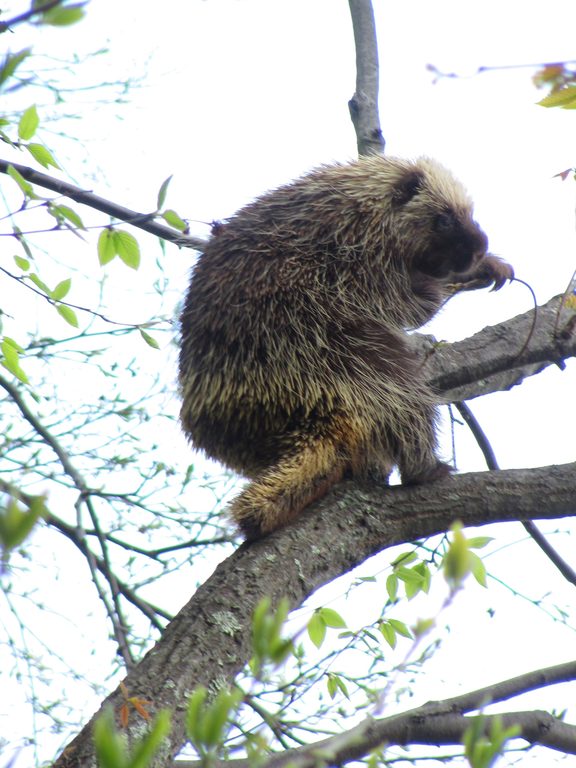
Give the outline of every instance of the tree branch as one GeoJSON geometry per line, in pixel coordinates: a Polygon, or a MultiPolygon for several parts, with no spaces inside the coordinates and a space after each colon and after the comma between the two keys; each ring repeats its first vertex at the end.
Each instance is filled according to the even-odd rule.
{"type": "Polygon", "coordinates": [[[430,340],[416,334],[413,338],[426,358],[423,371],[428,381],[443,403],[466,400],[497,391],[507,390],[529,376],[535,375],[551,364],[564,365],[564,360],[576,356],[576,334],[572,326],[576,311],[561,305],[563,296],[557,296],[537,308],[493,326],[489,326],[478,333],[464,340],[450,344],[430,344],[430,340]],[[534,312],[536,316],[533,332],[530,333],[534,319],[534,312]],[[530,336],[528,345],[525,340],[530,336]]]}
{"type": "Polygon", "coordinates": [[[356,132],[359,156],[384,153],[385,144],[380,125],[378,105],[379,81],[379,68],[377,38],[373,9],[371,0],[349,0],[349,4],[353,27],[356,55],[356,90],[349,102],[350,116],[356,132]]]}
{"type": "MultiPolygon", "coordinates": [[[[151,711],[166,707],[173,711],[173,726],[170,738],[170,753],[173,757],[183,745],[185,702],[194,685],[208,685],[214,680],[231,683],[250,657],[251,617],[260,599],[268,594],[275,605],[282,596],[288,597],[294,609],[318,588],[389,546],[426,537],[445,531],[456,518],[466,526],[532,518],[553,519],[572,515],[576,510],[576,464],[527,470],[509,470],[496,473],[474,473],[456,476],[428,486],[381,488],[349,482],[343,483],[293,525],[251,545],[243,545],[218,567],[168,627],[161,639],[123,681],[130,696],[139,696],[151,702],[151,711]]],[[[92,719],[55,763],[54,768],[96,768],[91,735],[92,719]]],[[[102,703],[117,709],[125,699],[119,688],[102,703]]],[[[141,730],[141,723],[135,720],[126,727],[129,739],[141,730]]],[[[166,755],[154,765],[166,765],[166,755]]]]}
{"type": "MultiPolygon", "coordinates": [[[[430,702],[406,712],[379,719],[367,718],[349,731],[300,748],[291,749],[274,755],[265,763],[266,768],[280,768],[286,764],[298,768],[315,768],[319,763],[339,765],[364,757],[372,750],[384,744],[389,745],[423,744],[430,745],[461,745],[465,731],[471,725],[471,718],[462,715],[546,686],[576,680],[576,660],[532,672],[442,701],[430,702]]],[[[576,755],[576,726],[565,723],[544,711],[506,713],[499,715],[505,727],[518,724],[522,730],[522,738],[533,744],[538,744],[576,755]]],[[[177,761],[176,768],[200,768],[199,761],[177,761]]],[[[225,761],[232,768],[249,768],[248,762],[243,760],[225,761]]],[[[492,718],[489,714],[485,719],[485,730],[489,730],[492,718]]],[[[224,762],[218,762],[214,768],[224,768],[224,762]]]]}
{"type": "Polygon", "coordinates": [[[205,240],[180,233],[155,221],[156,212],[147,214],[133,211],[67,182],[65,182],[26,166],[0,159],[0,173],[7,173],[10,166],[14,167],[27,181],[52,191],[111,216],[133,226],[180,246],[200,250],[205,246],[205,240]]]}

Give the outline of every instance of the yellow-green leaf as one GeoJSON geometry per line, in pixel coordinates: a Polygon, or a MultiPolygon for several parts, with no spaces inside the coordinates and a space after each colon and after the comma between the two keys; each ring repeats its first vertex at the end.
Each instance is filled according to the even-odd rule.
{"type": "Polygon", "coordinates": [[[168,209],[161,214],[163,219],[172,227],[176,229],[181,232],[186,231],[188,226],[186,222],[172,209],[168,209]]]}
{"type": "Polygon", "coordinates": [[[25,196],[31,199],[35,199],[36,197],[32,185],[10,164],[7,169],[8,174],[18,185],[25,196]]]}
{"type": "Polygon", "coordinates": [[[308,634],[310,639],[317,648],[320,648],[325,638],[326,632],[326,625],[317,611],[315,612],[308,623],[308,634]]]}
{"type": "Polygon", "coordinates": [[[166,180],[162,183],[158,193],[157,202],[157,210],[163,207],[166,197],[168,187],[173,177],[171,174],[166,180]]]}
{"type": "Polygon", "coordinates": [[[51,166],[59,169],[60,167],[49,150],[44,145],[37,143],[28,143],[26,148],[36,161],[44,167],[47,168],[51,166]]]}
{"type": "Polygon", "coordinates": [[[113,235],[114,235],[114,231],[106,227],[100,234],[98,240],[97,247],[99,263],[103,266],[113,260],[117,254],[115,241],[113,235]]]}
{"type": "Polygon", "coordinates": [[[332,609],[324,607],[320,609],[319,613],[322,619],[327,627],[336,628],[344,628],[347,626],[346,623],[339,613],[332,609]]]}
{"type": "Polygon", "coordinates": [[[76,23],[81,20],[84,16],[83,4],[75,4],[77,5],[65,6],[58,6],[42,14],[41,21],[43,23],[55,26],[67,26],[76,23]]]}
{"type": "Polygon", "coordinates": [[[151,347],[155,349],[159,349],[160,347],[159,343],[149,334],[141,328],[139,328],[139,332],[146,343],[151,347]]]}
{"type": "Polygon", "coordinates": [[[72,279],[68,278],[58,283],[51,293],[51,298],[59,301],[63,299],[68,293],[70,289],[71,285],[71,280],[72,279]]]}
{"type": "Polygon", "coordinates": [[[32,105],[23,112],[20,118],[18,126],[18,135],[21,140],[28,141],[35,133],[39,124],[39,117],[37,111],[36,106],[32,105]]]}
{"type": "Polygon", "coordinates": [[[65,321],[70,325],[76,328],[79,326],[79,323],[75,312],[69,306],[58,304],[56,308],[58,312],[65,321]]]}
{"type": "Polygon", "coordinates": [[[550,94],[538,102],[538,105],[545,107],[561,107],[565,108],[572,107],[576,104],[576,86],[568,86],[550,94]]]}
{"type": "Polygon", "coordinates": [[[30,267],[30,261],[23,257],[17,256],[19,255],[14,255],[14,260],[17,266],[23,271],[28,271],[30,267]]]}
{"type": "Polygon", "coordinates": [[[140,251],[138,243],[135,237],[129,233],[119,230],[114,230],[113,235],[114,243],[116,252],[122,261],[128,266],[133,269],[138,269],[140,262],[140,251]]]}
{"type": "Polygon", "coordinates": [[[2,355],[1,363],[3,367],[23,383],[28,384],[29,380],[25,372],[20,365],[20,355],[24,350],[12,339],[5,336],[0,345],[0,351],[2,355]]]}
{"type": "Polygon", "coordinates": [[[20,64],[30,55],[32,49],[28,48],[13,54],[9,53],[5,56],[0,67],[0,86],[10,77],[12,76],[20,64]]]}

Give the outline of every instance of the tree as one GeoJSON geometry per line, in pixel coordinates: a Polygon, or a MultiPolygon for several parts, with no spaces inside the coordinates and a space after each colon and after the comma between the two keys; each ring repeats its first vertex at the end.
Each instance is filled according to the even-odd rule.
{"type": "MultiPolygon", "coordinates": [[[[318,679],[354,727],[324,742],[319,737],[330,716],[327,708],[320,708],[321,717],[309,716],[314,732],[307,737],[333,764],[366,756],[384,744],[461,744],[466,732],[473,765],[481,765],[483,741],[465,714],[539,686],[575,679],[574,662],[543,670],[393,716],[376,714],[389,701],[388,683],[378,686],[374,673],[361,682],[359,673],[332,672],[330,660],[344,649],[368,648],[371,665],[384,664],[381,644],[395,644],[405,633],[410,650],[395,674],[406,675],[426,637],[427,625],[409,627],[395,616],[400,585],[409,596],[427,591],[432,565],[443,562],[451,586],[447,601],[454,600],[468,571],[484,579],[473,550],[485,541],[466,540],[457,528],[449,538],[441,536],[457,518],[466,526],[511,520],[552,519],[573,514],[574,465],[460,475],[426,489],[388,489],[342,484],[296,525],[253,546],[243,546],[221,564],[164,631],[160,640],[138,664],[138,635],[126,630],[125,603],[131,603],[159,630],[170,613],[141,598],[139,584],[130,583],[129,562],[138,555],[148,559],[158,573],[178,566],[165,555],[230,542],[230,535],[216,515],[189,520],[170,488],[177,468],[167,465],[154,441],[146,454],[136,442],[126,452],[126,434],[148,423],[151,391],[146,387],[139,400],[127,400],[121,388],[111,387],[106,353],[100,346],[87,346],[110,320],[93,312],[91,325],[67,340],[68,353],[79,340],[79,351],[99,374],[104,394],[97,410],[61,413],[65,400],[61,395],[52,414],[31,398],[26,379],[39,380],[46,363],[59,366],[58,338],[36,337],[26,344],[3,340],[4,362],[10,376],[2,378],[7,404],[23,417],[24,435],[7,429],[4,456],[14,470],[9,483],[1,481],[7,497],[7,533],[24,534],[36,515],[45,515],[47,525],[65,535],[87,559],[112,627],[114,639],[129,675],[108,699],[130,741],[141,732],[150,712],[166,707],[173,713],[169,753],[177,752],[184,740],[187,699],[193,688],[231,685],[252,657],[269,660],[279,624],[260,601],[267,596],[275,608],[287,596],[293,609],[322,585],[393,544],[419,542],[414,550],[405,550],[392,564],[383,613],[361,631],[347,631],[338,613],[320,606],[307,623],[312,642],[321,646],[327,629],[344,629],[339,646],[322,661],[307,661],[297,643],[289,684],[253,665],[238,681],[243,691],[243,713],[227,710],[237,726],[237,740],[257,754],[262,742],[246,735],[258,716],[282,748],[294,743],[299,732],[283,715],[282,707],[302,695],[318,696],[318,679]],[[157,518],[171,518],[186,540],[176,543],[166,533],[166,546],[157,547],[157,518]],[[94,420],[121,424],[106,431],[116,442],[87,444],[94,420]],[[64,489],[44,502],[35,491],[39,477],[54,478],[64,489]],[[75,506],[78,516],[75,526],[54,513],[54,498],[75,506]],[[126,532],[126,510],[138,511],[138,531],[126,532]],[[434,534],[442,537],[427,550],[425,540],[434,534]],[[264,709],[266,700],[277,706],[272,714],[264,709]],[[48,466],[46,448],[57,458],[48,466]],[[128,571],[129,579],[119,578],[120,569],[128,571]],[[114,473],[121,469],[122,490],[114,473]],[[356,724],[362,711],[370,715],[356,724]],[[115,559],[124,550],[124,562],[115,559]]],[[[574,355],[573,310],[562,296],[457,344],[437,346],[421,340],[427,375],[445,402],[457,402],[508,388],[574,355]]],[[[202,243],[186,234],[182,217],[164,208],[168,184],[161,185],[154,213],[136,214],[74,186],[11,161],[3,166],[26,200],[13,214],[37,206],[55,221],[55,230],[83,231],[84,222],[74,207],[39,196],[39,186],[179,243],[200,248],[202,243]]],[[[378,65],[368,2],[350,3],[355,24],[359,81],[351,107],[361,152],[379,139],[376,105],[378,65]]],[[[569,754],[575,751],[574,727],[542,711],[510,712],[499,721],[488,710],[484,722],[496,753],[518,724],[526,742],[546,744],[569,754]]],[[[29,285],[73,327],[80,308],[67,305],[69,282],[52,282],[32,265],[42,264],[32,251],[33,235],[18,227],[12,235],[25,251],[15,262],[23,274],[10,278],[29,285]]],[[[138,267],[139,249],[127,229],[99,224],[99,257],[102,264],[117,256],[129,266],[138,267]]],[[[64,751],[55,765],[94,765],[90,725],[64,751]]],[[[152,343],[157,320],[106,330],[106,338],[127,334],[142,338],[142,350],[152,343]]],[[[33,110],[26,108],[16,122],[22,144],[35,137],[33,110]]],[[[272,762],[318,762],[318,756],[305,747],[273,758],[272,762]]],[[[19,59],[9,57],[4,65],[18,73],[19,59]]],[[[166,764],[170,758],[165,747],[157,764],[166,764]]],[[[210,748],[197,733],[199,750],[210,748]]],[[[193,474],[184,468],[183,488],[193,474]]],[[[465,405],[460,412],[474,424],[465,405]]],[[[144,646],[148,623],[140,632],[144,646]]]]}

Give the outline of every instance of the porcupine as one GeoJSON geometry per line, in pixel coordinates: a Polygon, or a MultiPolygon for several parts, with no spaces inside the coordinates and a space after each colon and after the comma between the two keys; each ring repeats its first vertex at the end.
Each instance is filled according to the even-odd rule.
{"type": "Polygon", "coordinates": [[[180,384],[182,397],[181,422],[193,445],[251,480],[231,504],[231,515],[248,540],[260,538],[296,518],[304,508],[344,477],[387,477],[396,465],[404,484],[424,483],[445,476],[451,469],[437,457],[434,396],[425,383],[406,332],[429,321],[455,291],[490,286],[497,290],[514,275],[510,265],[488,252],[488,239],[473,217],[473,203],[459,181],[437,162],[425,157],[414,161],[371,155],[350,163],[321,167],[284,186],[263,195],[215,228],[194,269],[181,319],[180,384]]]}

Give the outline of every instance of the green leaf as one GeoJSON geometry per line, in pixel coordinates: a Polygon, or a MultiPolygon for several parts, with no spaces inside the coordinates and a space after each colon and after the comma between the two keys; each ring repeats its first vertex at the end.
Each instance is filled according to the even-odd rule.
{"type": "Polygon", "coordinates": [[[389,619],[388,622],[395,630],[399,634],[409,639],[412,639],[412,634],[410,630],[405,623],[395,619],[389,619]]]}
{"type": "Polygon", "coordinates": [[[65,205],[58,204],[60,205],[50,204],[50,213],[60,220],[66,220],[72,224],[75,227],[82,230],[86,230],[82,220],[78,213],[73,209],[65,205]]]}
{"type": "Polygon", "coordinates": [[[116,252],[122,261],[128,266],[133,269],[138,269],[140,262],[140,251],[138,243],[135,237],[129,233],[119,230],[114,230],[113,235],[114,243],[116,252]]]}
{"type": "Polygon", "coordinates": [[[31,53],[31,48],[27,48],[13,54],[9,53],[5,56],[0,68],[0,86],[15,73],[16,70],[31,53]]]}
{"type": "Polygon", "coordinates": [[[397,643],[397,636],[396,632],[394,628],[389,621],[384,621],[379,624],[379,629],[384,638],[390,647],[394,649],[397,643]]]}
{"type": "Polygon", "coordinates": [[[481,586],[485,587],[487,586],[486,573],[486,568],[481,558],[473,552],[469,552],[468,556],[469,558],[470,571],[476,580],[481,586]]]}
{"type": "Polygon", "coordinates": [[[467,539],[468,547],[470,548],[479,549],[484,548],[488,544],[493,541],[494,541],[494,537],[484,536],[478,536],[467,539]]]}
{"type": "Polygon", "coordinates": [[[310,639],[317,648],[320,648],[324,641],[326,633],[326,625],[319,613],[316,610],[308,623],[307,629],[310,639]]]}
{"type": "Polygon", "coordinates": [[[552,93],[540,100],[537,104],[544,107],[557,107],[570,108],[576,106],[576,86],[568,86],[558,91],[552,93]]]}
{"type": "Polygon", "coordinates": [[[342,692],[345,697],[349,699],[349,694],[346,686],[344,682],[340,676],[333,673],[328,673],[327,678],[327,687],[328,693],[331,699],[334,699],[338,691],[342,692]]]}
{"type": "Polygon", "coordinates": [[[103,266],[113,260],[117,254],[115,242],[113,235],[114,235],[114,231],[109,228],[105,228],[100,234],[98,239],[97,248],[99,263],[103,266]]]}
{"type": "Polygon", "coordinates": [[[157,210],[159,210],[163,207],[166,197],[168,188],[171,181],[174,175],[170,175],[169,177],[165,179],[160,188],[158,193],[157,200],[157,210]]]}
{"type": "Polygon", "coordinates": [[[161,214],[161,215],[164,220],[172,227],[181,232],[185,232],[188,228],[188,224],[172,209],[168,209],[161,214]]]}
{"type": "Polygon", "coordinates": [[[36,161],[44,167],[47,168],[51,166],[59,169],[60,167],[49,150],[44,145],[37,143],[28,143],[26,148],[36,161]]]}
{"type": "Polygon", "coordinates": [[[70,325],[75,328],[79,328],[79,322],[76,314],[73,309],[65,305],[60,304],[56,306],[56,310],[65,321],[70,325]]]}
{"type": "Polygon", "coordinates": [[[202,711],[207,695],[207,689],[200,684],[192,693],[189,698],[186,719],[186,731],[188,736],[195,746],[203,742],[202,724],[202,711]]]}
{"type": "Polygon", "coordinates": [[[419,619],[416,623],[412,629],[414,637],[419,638],[428,633],[435,625],[435,620],[431,618],[429,619],[419,619]]]}
{"type": "Polygon", "coordinates": [[[394,602],[397,600],[398,588],[398,579],[397,575],[393,573],[388,576],[386,582],[386,588],[390,602],[394,602]]]}
{"type": "Polygon", "coordinates": [[[12,339],[5,336],[0,345],[0,351],[2,355],[1,365],[20,381],[25,384],[30,382],[25,372],[20,365],[20,355],[24,350],[12,339]]]}
{"type": "Polygon", "coordinates": [[[27,277],[35,284],[37,288],[48,296],[50,296],[51,292],[47,285],[34,273],[30,273],[27,277]]]}
{"type": "Polygon", "coordinates": [[[469,546],[463,531],[462,523],[458,522],[451,526],[452,536],[448,550],[444,556],[442,566],[444,571],[444,575],[447,582],[452,590],[459,588],[471,570],[471,563],[469,546]]]}
{"type": "Polygon", "coordinates": [[[170,712],[167,710],[160,710],[154,720],[150,730],[136,745],[130,757],[129,768],[148,768],[151,764],[154,756],[171,730],[171,723],[170,712]]]}
{"type": "Polygon", "coordinates": [[[414,562],[417,558],[417,554],[413,551],[400,554],[392,563],[393,568],[403,567],[408,565],[409,563],[414,562]]]}
{"type": "Polygon", "coordinates": [[[21,140],[28,141],[35,134],[39,124],[39,118],[36,106],[32,105],[23,112],[20,118],[18,126],[18,135],[21,140]]]}
{"type": "Polygon", "coordinates": [[[16,264],[21,270],[25,272],[29,270],[30,266],[30,261],[26,258],[15,255],[13,258],[16,264]]]}
{"type": "Polygon", "coordinates": [[[71,285],[71,279],[67,278],[59,283],[57,285],[51,292],[51,298],[56,300],[60,300],[64,298],[68,293],[70,289],[71,285]]]}
{"type": "Polygon", "coordinates": [[[44,497],[35,496],[30,498],[26,509],[21,509],[24,502],[20,502],[15,498],[11,496],[5,509],[0,511],[0,542],[4,550],[14,549],[22,544],[29,535],[39,518],[47,515],[44,497]]]}
{"type": "Polygon", "coordinates": [[[112,713],[112,709],[108,707],[102,716],[97,719],[94,725],[93,736],[97,760],[99,768],[128,768],[128,760],[126,752],[126,744],[120,733],[116,729],[114,723],[114,717],[112,713]]]}
{"type": "Polygon", "coordinates": [[[16,182],[25,196],[31,199],[35,199],[37,197],[34,192],[32,185],[26,180],[24,178],[12,165],[8,165],[7,172],[10,177],[16,182]]]}
{"type": "Polygon", "coordinates": [[[327,627],[336,628],[346,628],[346,623],[339,613],[332,609],[328,608],[322,608],[319,610],[319,614],[327,627]]]}
{"type": "Polygon", "coordinates": [[[67,6],[58,6],[42,14],[40,21],[42,23],[54,26],[67,26],[78,22],[84,17],[85,13],[83,9],[83,4],[78,4],[67,6]]]}
{"type": "Polygon", "coordinates": [[[159,343],[149,334],[141,328],[139,328],[139,332],[146,343],[151,347],[155,349],[160,349],[159,343]]]}

